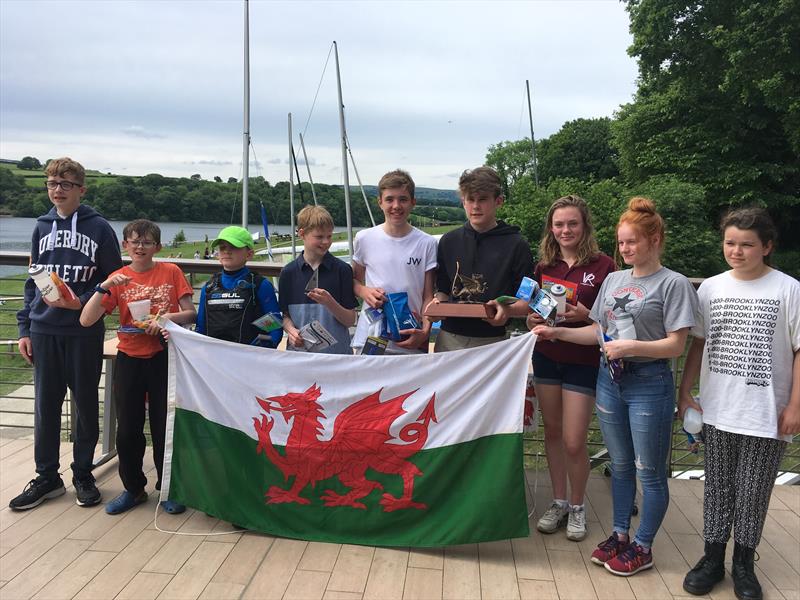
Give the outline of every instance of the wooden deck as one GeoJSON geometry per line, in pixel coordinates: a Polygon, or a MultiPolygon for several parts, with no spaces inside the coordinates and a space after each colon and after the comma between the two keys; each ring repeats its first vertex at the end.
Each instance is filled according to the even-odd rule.
{"type": "MultiPolygon", "coordinates": [[[[531,507],[535,489],[536,509],[531,519],[533,533],[526,539],[426,550],[415,550],[314,543],[232,531],[231,526],[191,509],[181,516],[158,515],[158,527],[197,535],[176,535],[159,532],[154,526],[155,495],[146,504],[120,516],[106,516],[102,506],[83,508],[76,505],[70,485],[65,495],[28,512],[11,512],[6,505],[33,475],[32,439],[0,439],[0,535],[0,598],[83,599],[138,598],[431,599],[632,599],[679,598],[687,596],[680,585],[687,570],[699,558],[702,548],[702,482],[672,479],[670,509],[654,547],[655,568],[630,578],[615,577],[588,561],[593,547],[608,535],[611,508],[609,480],[596,474],[590,480],[587,504],[589,537],[582,543],[569,542],[562,531],[547,537],[535,531],[534,523],[551,498],[546,474],[528,474],[531,507]]],[[[757,571],[767,599],[800,599],[800,487],[775,487],[757,562],[757,571]]],[[[104,500],[111,499],[121,491],[115,459],[95,472],[104,500]]],[[[734,598],[730,576],[713,591],[712,599],[734,598]]],[[[62,466],[70,463],[71,444],[62,444],[62,466]]]]}

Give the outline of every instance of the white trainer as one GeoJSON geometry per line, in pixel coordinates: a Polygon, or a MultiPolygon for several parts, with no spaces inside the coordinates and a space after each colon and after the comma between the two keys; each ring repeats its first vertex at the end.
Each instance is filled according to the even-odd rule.
{"type": "Polygon", "coordinates": [[[569,509],[566,538],[573,541],[581,541],[586,537],[587,533],[585,509],[583,506],[574,506],[569,509]]]}
{"type": "Polygon", "coordinates": [[[547,533],[553,533],[567,524],[569,510],[569,506],[563,506],[557,502],[553,502],[538,521],[537,528],[540,532],[547,533]]]}

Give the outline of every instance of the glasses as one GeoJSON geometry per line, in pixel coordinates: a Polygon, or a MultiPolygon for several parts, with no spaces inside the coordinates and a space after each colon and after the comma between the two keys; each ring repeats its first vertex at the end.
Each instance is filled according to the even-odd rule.
{"type": "Polygon", "coordinates": [[[142,240],[136,239],[138,240],[124,240],[128,245],[136,247],[148,248],[152,248],[156,246],[157,242],[152,241],[148,240],[142,240]]]}
{"type": "Polygon", "coordinates": [[[66,180],[58,181],[48,180],[45,185],[47,189],[54,190],[60,186],[63,191],[69,191],[76,187],[81,187],[82,184],[71,182],[66,180]]]}

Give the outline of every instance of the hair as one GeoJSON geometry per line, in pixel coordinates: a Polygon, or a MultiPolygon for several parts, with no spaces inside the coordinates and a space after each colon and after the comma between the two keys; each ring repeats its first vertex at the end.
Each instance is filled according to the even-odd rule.
{"type": "Polygon", "coordinates": [[[321,206],[317,206],[307,205],[297,213],[297,227],[306,231],[320,228],[333,229],[334,225],[333,219],[328,210],[321,206]]]}
{"type": "Polygon", "coordinates": [[[415,198],[415,184],[412,178],[408,172],[400,169],[397,169],[384,174],[381,178],[378,184],[378,198],[381,199],[384,190],[388,189],[405,187],[412,198],[415,198]]]}
{"type": "Polygon", "coordinates": [[[459,181],[459,190],[463,198],[474,195],[490,194],[492,198],[499,198],[502,194],[502,187],[501,180],[497,172],[493,168],[486,166],[481,166],[471,170],[467,169],[461,175],[459,181]]]}
{"type": "Polygon", "coordinates": [[[51,177],[59,176],[64,177],[69,173],[83,187],[85,180],[85,169],[81,164],[68,157],[63,157],[50,160],[47,164],[44,170],[46,176],[51,177]]]}
{"type": "Polygon", "coordinates": [[[155,223],[146,219],[137,219],[127,224],[123,230],[123,240],[127,241],[131,234],[136,233],[139,238],[143,238],[149,235],[157,244],[161,244],[161,230],[155,223]]]}
{"type": "MultiPolygon", "coordinates": [[[[656,211],[654,202],[651,199],[643,197],[632,197],[629,202],[627,209],[620,217],[617,225],[617,229],[623,224],[628,224],[635,228],[639,234],[647,238],[652,243],[653,238],[658,236],[659,240],[658,245],[658,251],[661,252],[665,246],[666,238],[666,230],[664,221],[660,214],[656,211]]],[[[615,254],[618,263],[622,263],[617,246],[615,254]]]]}
{"type": "Polygon", "coordinates": [[[576,251],[576,265],[586,264],[600,253],[599,247],[595,238],[589,208],[584,199],[574,193],[557,199],[551,205],[548,212],[539,247],[539,264],[546,266],[552,266],[560,256],[560,247],[552,232],[553,213],[560,208],[574,207],[580,212],[583,222],[583,234],[576,251]]]}
{"type": "Polygon", "coordinates": [[[771,256],[774,251],[778,236],[778,231],[772,219],[769,214],[764,208],[758,207],[744,207],[729,211],[721,220],[720,225],[720,230],[723,236],[727,227],[734,227],[741,230],[752,230],[757,234],[763,246],[767,246],[771,242],[773,247],[768,254],[763,257],[764,263],[771,266],[771,256]]]}

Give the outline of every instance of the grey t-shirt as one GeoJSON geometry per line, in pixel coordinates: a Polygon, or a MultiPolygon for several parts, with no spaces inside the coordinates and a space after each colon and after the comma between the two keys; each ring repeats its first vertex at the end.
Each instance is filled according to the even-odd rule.
{"type": "MultiPolygon", "coordinates": [[[[644,277],[632,277],[632,269],[614,272],[608,275],[602,285],[590,314],[590,318],[601,325],[610,337],[617,338],[615,321],[620,313],[627,312],[632,315],[637,337],[641,341],[653,341],[666,338],[667,333],[694,326],[698,305],[697,295],[692,285],[685,276],[664,267],[654,273],[644,277]]],[[[625,360],[640,361],[652,361],[650,357],[630,357],[625,360]]]]}

